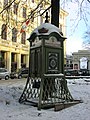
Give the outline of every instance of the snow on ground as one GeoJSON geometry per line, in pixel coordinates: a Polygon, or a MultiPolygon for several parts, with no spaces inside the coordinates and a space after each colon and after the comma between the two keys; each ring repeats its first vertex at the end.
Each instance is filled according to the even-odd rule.
{"type": "Polygon", "coordinates": [[[3,82],[0,81],[0,120],[90,120],[90,79],[76,79],[70,80],[69,79],[67,80],[69,89],[74,99],[78,99],[83,101],[83,103],[78,104],[68,108],[62,110],[57,112],[54,112],[54,109],[50,109],[38,111],[37,108],[29,105],[20,104],[18,101],[20,96],[21,95],[24,88],[25,84],[26,81],[22,82],[18,82],[14,83],[5,81],[3,85],[3,82]]]}

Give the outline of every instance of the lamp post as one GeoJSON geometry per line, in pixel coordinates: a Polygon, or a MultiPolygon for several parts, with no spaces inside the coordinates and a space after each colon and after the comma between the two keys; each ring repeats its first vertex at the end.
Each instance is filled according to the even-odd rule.
{"type": "Polygon", "coordinates": [[[59,27],[59,18],[60,4],[60,0],[51,0],[51,23],[58,27],[59,27]]]}
{"type": "MultiPolygon", "coordinates": [[[[59,28],[59,19],[60,5],[60,0],[51,0],[51,24],[53,24],[59,28]]],[[[64,51],[62,51],[62,61],[61,59],[62,67],[62,73],[64,73],[64,51]]],[[[63,44],[62,42],[62,46],[65,46],[63,44]]]]}

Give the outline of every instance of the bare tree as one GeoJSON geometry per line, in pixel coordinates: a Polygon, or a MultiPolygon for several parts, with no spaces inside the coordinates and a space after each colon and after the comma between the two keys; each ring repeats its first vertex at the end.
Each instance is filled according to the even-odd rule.
{"type": "Polygon", "coordinates": [[[90,0],[86,0],[89,2],[90,4],[90,0]]]}
{"type": "Polygon", "coordinates": [[[90,28],[84,33],[83,40],[83,48],[86,49],[90,50],[90,28]]]}
{"type": "Polygon", "coordinates": [[[89,24],[88,21],[88,16],[90,16],[90,10],[89,12],[90,7],[90,3],[89,5],[90,1],[90,0],[62,0],[61,3],[61,7],[66,10],[70,12],[70,10],[72,15],[73,13],[75,14],[71,17],[70,18],[71,26],[68,27],[71,27],[72,31],[72,35],[74,33],[76,29],[80,22],[82,22],[83,19],[83,21],[87,28],[89,24]]]}
{"type": "MultiPolygon", "coordinates": [[[[87,15],[88,16],[90,16],[90,11],[89,13],[90,5],[90,0],[60,0],[60,8],[62,8],[68,11],[74,12],[72,11],[74,11],[75,16],[71,18],[70,19],[71,25],[70,26],[66,25],[68,26],[66,27],[70,27],[72,31],[71,35],[74,33],[77,28],[77,27],[81,21],[82,19],[87,27],[89,26],[87,15]]],[[[32,10],[28,16],[29,19],[30,17],[30,20],[35,13],[35,17],[37,17],[37,10],[39,12],[38,8],[39,8],[42,3],[42,2],[46,2],[46,0],[40,0],[40,1],[35,9],[32,10]]],[[[15,2],[15,0],[12,1],[12,2],[7,5],[9,6],[7,6],[1,11],[0,12],[1,15],[7,8],[11,7],[13,2],[15,2]]],[[[52,0],[47,0],[50,1],[52,0]]],[[[19,0],[21,1],[23,0],[19,0]]]]}
{"type": "Polygon", "coordinates": [[[83,26],[86,26],[86,28],[85,32],[82,36],[83,42],[82,47],[85,49],[90,49],[90,19],[89,21],[90,14],[90,10],[89,12],[90,6],[90,0],[62,0],[61,3],[62,1],[61,6],[63,8],[67,10],[65,11],[69,11],[69,15],[71,10],[71,14],[72,18],[71,16],[69,20],[70,22],[69,27],[67,23],[67,28],[68,26],[71,30],[71,32],[70,36],[71,36],[76,32],[74,31],[78,30],[79,23],[80,24],[83,22],[84,25],[82,26],[81,27],[82,30],[83,26]]]}

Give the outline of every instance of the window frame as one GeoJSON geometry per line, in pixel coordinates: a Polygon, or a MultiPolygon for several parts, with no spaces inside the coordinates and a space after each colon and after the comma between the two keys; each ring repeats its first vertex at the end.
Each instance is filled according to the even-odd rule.
{"type": "Polygon", "coordinates": [[[24,32],[26,31],[22,32],[21,37],[21,44],[26,44],[26,32],[24,32]]]}
{"type": "Polygon", "coordinates": [[[12,42],[17,42],[17,29],[14,27],[12,30],[12,42]]]}
{"type": "Polygon", "coordinates": [[[15,1],[14,3],[14,7],[13,5],[14,11],[13,9],[14,14],[16,14],[17,16],[18,10],[18,5],[15,1]]]}
{"type": "Polygon", "coordinates": [[[23,18],[26,18],[26,7],[23,7],[23,18]]]}
{"type": "Polygon", "coordinates": [[[8,25],[4,24],[3,23],[1,33],[1,37],[2,39],[7,40],[7,26],[8,25]]]}
{"type": "Polygon", "coordinates": [[[6,7],[8,4],[8,0],[4,0],[3,5],[3,7],[6,7]]]}

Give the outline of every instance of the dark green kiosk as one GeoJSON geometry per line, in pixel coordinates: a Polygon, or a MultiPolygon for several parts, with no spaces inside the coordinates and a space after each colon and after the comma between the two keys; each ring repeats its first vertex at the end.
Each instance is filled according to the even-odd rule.
{"type": "Polygon", "coordinates": [[[32,105],[37,106],[39,110],[43,108],[55,107],[58,103],[58,105],[62,103],[67,102],[73,101],[73,99],[68,89],[67,85],[67,81],[66,81],[63,73],[64,69],[64,48],[63,46],[64,40],[67,38],[63,37],[63,36],[59,28],[49,23],[43,23],[43,24],[36,28],[31,34],[29,39],[28,39],[30,43],[30,51],[29,70],[29,74],[28,76],[26,85],[22,94],[19,100],[20,103],[24,102],[28,102],[32,105]]]}

